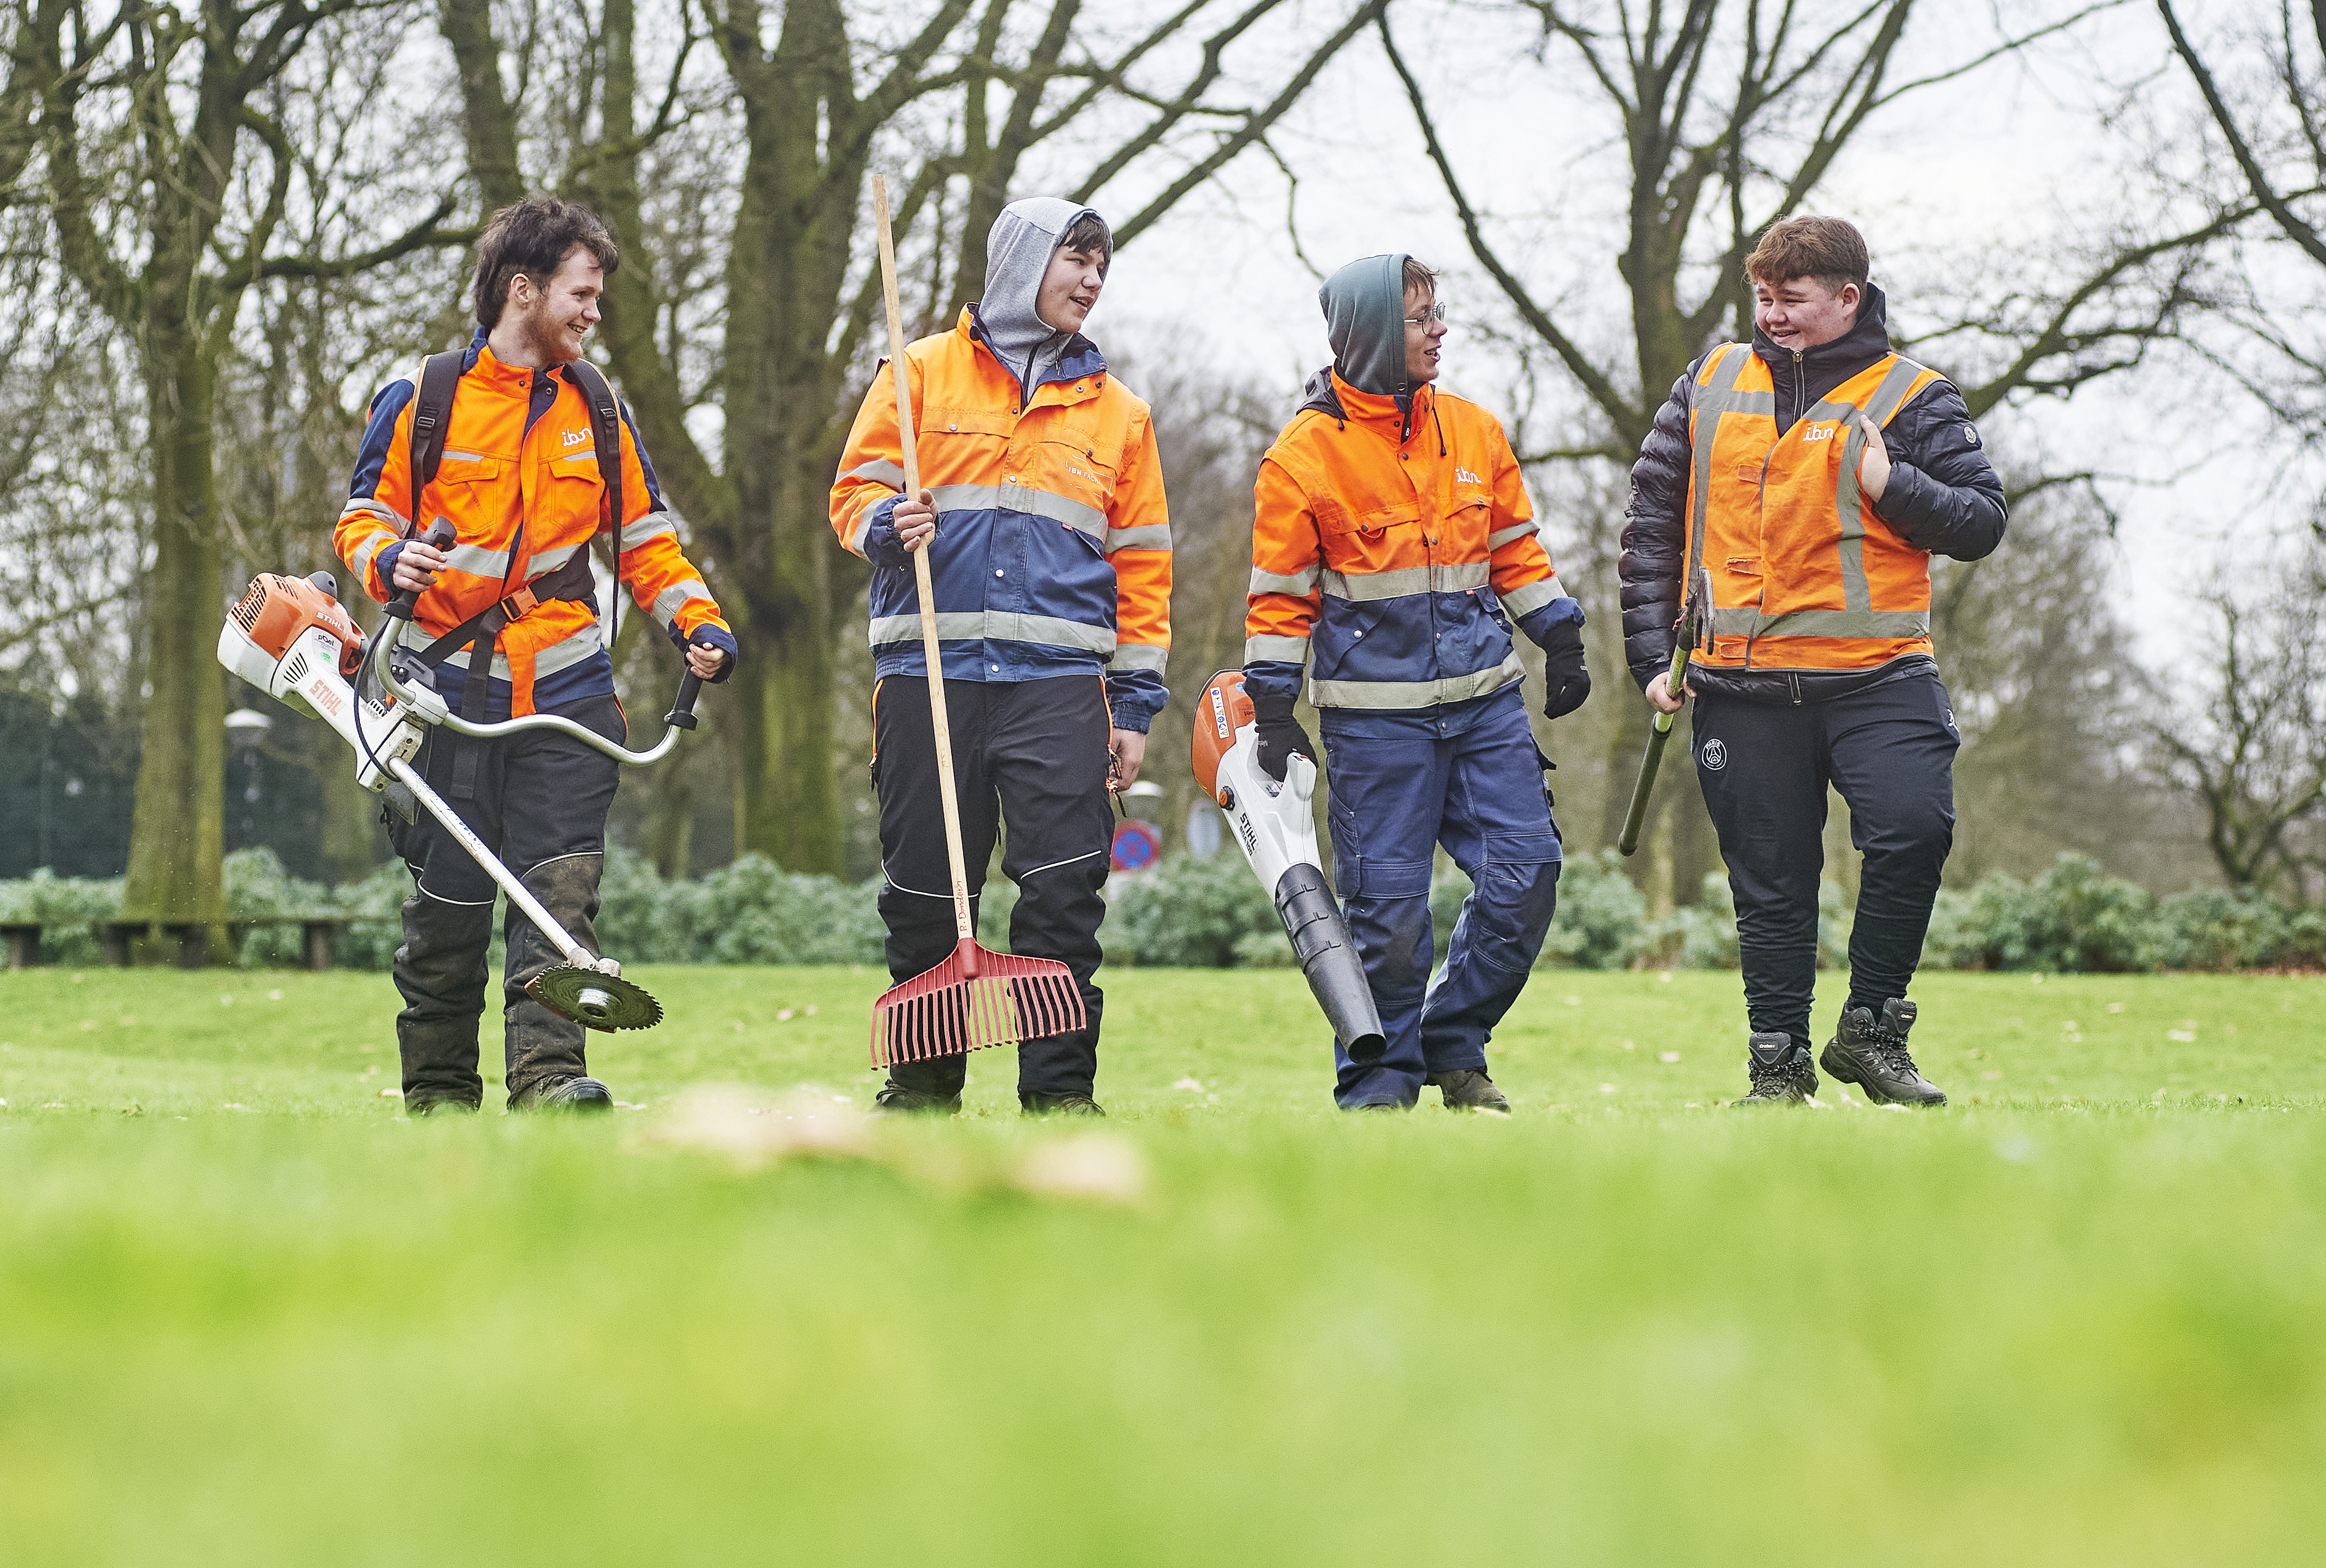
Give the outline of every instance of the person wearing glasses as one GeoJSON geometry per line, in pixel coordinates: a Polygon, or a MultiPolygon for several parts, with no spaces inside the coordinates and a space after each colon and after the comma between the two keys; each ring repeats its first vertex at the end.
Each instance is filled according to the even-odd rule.
{"type": "Polygon", "coordinates": [[[1308,379],[1304,403],[1261,462],[1243,673],[1256,712],[1261,767],[1280,780],[1293,754],[1320,757],[1293,711],[1305,671],[1326,748],[1335,879],[1388,1042],[1379,1062],[1359,1065],[1336,1047],[1336,1103],[1344,1109],[1410,1109],[1432,1083],[1447,1109],[1509,1113],[1509,1101],[1487,1074],[1484,1044],[1523,987],[1553,915],[1562,851],[1526,706],[1515,630],[1545,650],[1548,719],[1575,711],[1588,694],[1580,607],[1558,581],[1504,431],[1483,408],[1434,388],[1447,328],[1435,271],[1406,255],[1367,256],[1338,270],[1319,291],[1335,362],[1308,379]],[[1429,886],[1435,846],[1442,845],[1475,884],[1456,923],[1444,971],[1433,987],[1429,886]]]}

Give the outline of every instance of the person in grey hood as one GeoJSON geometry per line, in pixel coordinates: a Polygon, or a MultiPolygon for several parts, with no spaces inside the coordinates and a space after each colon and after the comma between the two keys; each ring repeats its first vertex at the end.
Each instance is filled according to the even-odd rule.
{"type": "MultiPolygon", "coordinates": [[[[892,978],[903,982],[952,952],[956,935],[912,555],[926,551],[936,614],[963,842],[974,899],[998,837],[1005,837],[1002,869],[1019,887],[1009,933],[1013,952],[1066,962],[1085,1002],[1087,1026],[1019,1044],[1017,1090],[1028,1112],[1093,1115],[1103,996],[1094,983],[1112,830],[1111,795],[1137,780],[1151,718],[1166,705],[1172,535],[1149,408],[1114,376],[1083,329],[1112,264],[1112,237],[1096,211],[1066,200],[1034,198],[1009,204],[991,227],[985,293],[952,328],[907,346],[923,490],[906,497],[894,379],[884,368],[868,389],[832,488],[831,518],[842,544],[870,562],[870,638],[876,662],[874,777],[885,881],[879,899],[892,978]]],[[[964,1057],[896,1063],[877,1097],[884,1112],[955,1112],[967,1077],[964,1057]]]]}
{"type": "Polygon", "coordinates": [[[1327,756],[1335,877],[1387,1039],[1378,1062],[1356,1062],[1336,1045],[1335,1103],[1347,1110],[1413,1107],[1425,1085],[1437,1086],[1447,1109],[1508,1114],[1511,1103],[1487,1073],[1486,1042],[1526,982],[1554,914],[1562,849],[1522,692],[1526,672],[1512,636],[1521,633],[1545,649],[1545,718],[1558,720],[1588,696],[1580,606],[1558,581],[1505,433],[1487,410],[1435,386],[1447,328],[1434,270],[1402,254],[1353,261],[1328,278],[1319,295],[1335,363],[1308,381],[1305,402],[1262,460],[1258,478],[1243,679],[1254,707],[1261,767],[1280,780],[1292,755],[1319,756],[1294,714],[1304,672],[1327,756]],[[1473,879],[1436,985],[1428,892],[1434,849],[1440,844],[1473,879]]]}

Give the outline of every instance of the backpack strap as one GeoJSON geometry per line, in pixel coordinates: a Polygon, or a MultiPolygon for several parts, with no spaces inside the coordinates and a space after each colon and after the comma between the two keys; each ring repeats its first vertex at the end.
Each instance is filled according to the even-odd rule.
{"type": "Polygon", "coordinates": [[[412,533],[418,533],[421,493],[438,473],[445,447],[451,410],[466,357],[457,349],[427,357],[418,384],[410,436],[410,502],[412,533]]]}
{"type": "Polygon", "coordinates": [[[622,589],[619,573],[624,515],[620,434],[620,413],[619,402],[601,372],[585,359],[575,359],[567,367],[568,376],[583,394],[588,407],[601,480],[605,487],[611,533],[609,561],[614,580],[610,592],[610,631],[608,652],[610,662],[619,636],[622,589]]]}

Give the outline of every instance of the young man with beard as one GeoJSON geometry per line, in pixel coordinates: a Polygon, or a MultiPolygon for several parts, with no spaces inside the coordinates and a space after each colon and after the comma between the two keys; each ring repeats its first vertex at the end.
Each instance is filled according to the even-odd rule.
{"type": "MultiPolygon", "coordinates": [[[[334,545],[375,600],[416,591],[415,615],[398,632],[429,681],[465,719],[484,723],[537,712],[561,714],[615,741],[626,737],[589,564],[592,539],[613,536],[617,577],[705,681],[730,675],[738,647],[697,571],[685,560],[642,444],[600,374],[582,358],[618,250],[600,219],[573,203],[536,196],[495,213],[479,242],[474,295],[479,330],[464,354],[442,356],[377,392],[334,545]],[[440,517],[456,528],[448,551],[417,537],[440,517]],[[620,473],[601,473],[600,454],[613,441],[620,473]]],[[[607,815],[617,788],[619,764],[571,737],[536,732],[479,740],[433,728],[415,762],[430,783],[579,941],[591,948],[607,815]]],[[[397,1021],[406,1114],[478,1109],[484,1087],[477,1069],[495,886],[476,861],[431,817],[389,819],[390,840],[415,876],[393,976],[407,1004],[397,1021]]],[[[583,1027],[532,1000],[524,988],[561,956],[514,905],[507,915],[505,1085],[510,1108],[611,1109],[608,1088],[587,1073],[583,1027]]]]}
{"type": "MultiPolygon", "coordinates": [[[[965,859],[975,899],[999,830],[1006,827],[1002,869],[1020,888],[1009,934],[1013,952],[1066,962],[1088,1008],[1085,1029],[1019,1044],[1019,1097],[1028,1113],[1101,1114],[1093,1092],[1103,997],[1094,983],[1112,834],[1109,794],[1136,781],[1152,716],[1165,704],[1172,539],[1149,408],[1117,380],[1082,329],[1108,277],[1112,237],[1096,210],[1050,198],[1009,204],[990,232],[984,291],[951,329],[907,346],[922,493],[906,497],[893,374],[884,364],[862,402],[831,496],[831,518],[842,545],[871,563],[870,640],[876,655],[874,781],[879,800],[888,965],[900,983],[948,956],[956,938],[911,552],[929,550],[965,859]]],[[[958,1055],[894,1065],[876,1099],[885,1111],[958,1110],[966,1059],[958,1055]]]]}
{"type": "Polygon", "coordinates": [[[1637,459],[1620,567],[1628,665],[1659,710],[1677,711],[1683,700],[1665,690],[1676,633],[1694,638],[1695,756],[1734,891],[1750,1027],[1747,1104],[1802,1103],[1817,1090],[1810,1036],[1827,788],[1841,792],[1864,866],[1850,950],[1849,996],[1821,1064],[1877,1102],[1942,1107],[1945,1094],[1921,1076],[1908,1047],[1918,1008],[1907,997],[1952,837],[1951,763],[1959,738],[1929,636],[1931,555],[1976,561],[1997,548],[2005,524],[2004,493],[1956,387],[1889,348],[1884,294],[1869,281],[1866,243],[1847,221],[1806,215],[1772,225],[1746,263],[1755,292],[1754,343],[1716,347],[1676,383],[1637,459]]]}
{"type": "Polygon", "coordinates": [[[1433,271],[1402,254],[1368,257],[1338,270],[1320,290],[1335,363],[1308,380],[1306,402],[1263,459],[1258,479],[1244,675],[1257,713],[1261,765],[1280,780],[1291,754],[1318,755],[1293,715],[1305,664],[1326,750],[1335,877],[1388,1042],[1380,1062],[1358,1065],[1336,1046],[1336,1102],[1344,1109],[1410,1109],[1425,1083],[1438,1085],[1445,1107],[1508,1113],[1509,1102],[1487,1074],[1484,1044],[1523,987],[1553,915],[1562,850],[1525,705],[1514,626],[1545,650],[1549,719],[1574,711],[1588,694],[1580,607],[1560,584],[1537,532],[1522,478],[1500,424],[1478,406],[1435,389],[1446,326],[1433,271]],[[1473,878],[1437,983],[1429,984],[1433,943],[1428,886],[1437,844],[1473,878]]]}

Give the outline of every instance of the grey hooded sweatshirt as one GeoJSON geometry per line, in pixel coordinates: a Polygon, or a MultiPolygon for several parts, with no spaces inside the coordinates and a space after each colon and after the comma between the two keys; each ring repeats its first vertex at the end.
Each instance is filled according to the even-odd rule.
{"type": "Polygon", "coordinates": [[[1009,203],[996,218],[989,237],[985,288],[976,311],[989,344],[1019,380],[1023,395],[1029,398],[1046,369],[1057,362],[1071,335],[1042,321],[1035,308],[1049,264],[1068,229],[1081,215],[1096,209],[1055,198],[1028,198],[1009,203]]]}
{"type": "MultiPolygon", "coordinates": [[[[1410,422],[1414,396],[1407,367],[1403,273],[1407,254],[1395,253],[1361,258],[1338,269],[1321,285],[1318,295],[1335,358],[1331,370],[1361,392],[1391,398],[1410,422]]],[[[1317,409],[1337,419],[1344,418],[1326,370],[1319,370],[1305,384],[1303,407],[1317,409]]]]}

